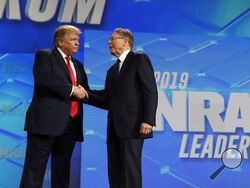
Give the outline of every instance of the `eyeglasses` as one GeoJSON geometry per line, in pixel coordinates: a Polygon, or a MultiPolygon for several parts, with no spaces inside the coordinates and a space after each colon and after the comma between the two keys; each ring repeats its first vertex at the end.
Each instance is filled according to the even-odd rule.
{"type": "Polygon", "coordinates": [[[122,39],[124,39],[124,37],[117,37],[113,36],[108,39],[111,41],[112,41],[119,38],[122,39]]]}

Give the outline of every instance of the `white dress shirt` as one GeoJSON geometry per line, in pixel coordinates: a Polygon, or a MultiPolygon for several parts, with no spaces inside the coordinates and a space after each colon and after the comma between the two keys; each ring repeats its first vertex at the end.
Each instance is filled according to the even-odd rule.
{"type": "MultiPolygon", "coordinates": [[[[73,63],[71,59],[71,55],[70,57],[70,64],[72,71],[73,71],[76,83],[77,83],[76,71],[73,63]]],[[[57,47],[58,50],[62,56],[67,66],[67,62],[66,57],[67,56],[61,49],[57,47]]],[[[72,90],[70,96],[72,95],[74,88],[73,83],[72,85],[72,90]]]]}
{"type": "Polygon", "coordinates": [[[120,71],[124,61],[125,60],[127,56],[130,51],[130,49],[125,51],[119,56],[121,57],[117,58],[120,60],[119,65],[119,71],[120,71]]]}

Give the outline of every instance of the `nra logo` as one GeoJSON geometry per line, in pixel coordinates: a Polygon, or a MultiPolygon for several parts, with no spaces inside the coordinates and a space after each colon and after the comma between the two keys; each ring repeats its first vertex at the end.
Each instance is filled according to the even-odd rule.
{"type": "MultiPolygon", "coordinates": [[[[86,22],[90,24],[100,24],[105,6],[106,0],[63,0],[59,8],[59,0],[28,0],[26,6],[25,11],[25,15],[30,19],[36,22],[46,22],[54,17],[57,9],[60,8],[60,12],[58,18],[59,22],[69,23],[74,22],[78,24],[83,24],[86,22]]],[[[5,11],[6,11],[6,17],[11,20],[21,20],[20,0],[0,0],[0,19],[2,19],[5,11]]]]}

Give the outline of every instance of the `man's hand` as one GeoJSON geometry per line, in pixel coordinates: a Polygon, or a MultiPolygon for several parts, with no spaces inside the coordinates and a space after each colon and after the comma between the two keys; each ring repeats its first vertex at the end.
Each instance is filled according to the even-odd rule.
{"type": "Polygon", "coordinates": [[[152,132],[152,126],[150,124],[146,123],[141,123],[140,130],[140,134],[148,134],[152,132]]]}
{"type": "Polygon", "coordinates": [[[78,85],[78,87],[82,93],[83,93],[86,98],[89,98],[88,93],[81,85],[78,85]]]}
{"type": "Polygon", "coordinates": [[[86,90],[80,85],[79,84],[76,88],[75,86],[72,94],[72,96],[78,100],[80,100],[86,97],[88,98],[88,94],[86,90]]]}

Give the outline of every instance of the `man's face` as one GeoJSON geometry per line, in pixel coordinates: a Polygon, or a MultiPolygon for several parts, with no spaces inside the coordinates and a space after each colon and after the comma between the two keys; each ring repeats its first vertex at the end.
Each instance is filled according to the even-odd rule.
{"type": "Polygon", "coordinates": [[[76,53],[78,52],[79,42],[79,37],[78,33],[74,33],[75,32],[71,33],[67,33],[62,40],[59,40],[59,46],[60,48],[66,55],[71,56],[76,53]]]}
{"type": "Polygon", "coordinates": [[[110,53],[115,56],[118,57],[127,49],[125,49],[126,45],[125,44],[128,39],[126,39],[122,37],[117,33],[114,32],[111,36],[109,40],[108,41],[109,47],[110,49],[110,53]]]}

